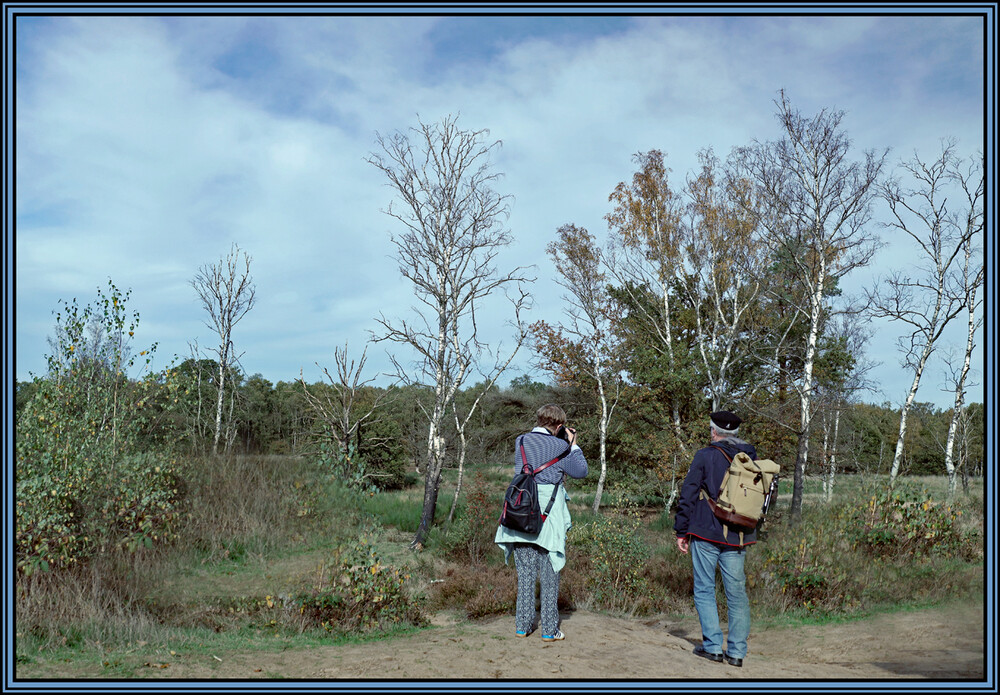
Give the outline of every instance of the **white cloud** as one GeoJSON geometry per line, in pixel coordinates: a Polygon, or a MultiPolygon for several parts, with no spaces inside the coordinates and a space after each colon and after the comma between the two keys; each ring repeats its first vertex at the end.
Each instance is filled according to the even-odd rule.
{"type": "MultiPolygon", "coordinates": [[[[246,368],[273,381],[295,379],[300,368],[332,360],[332,350],[346,340],[361,349],[379,312],[407,312],[414,301],[391,259],[394,221],[381,212],[393,195],[376,169],[363,160],[375,147],[374,136],[459,113],[464,128],[489,128],[491,138],[504,140],[495,164],[506,174],[497,189],[514,195],[509,225],[517,241],[502,263],[537,266],[536,297],[559,297],[544,250],[559,225],[572,221],[603,237],[610,191],[634,172],[633,154],[655,148],[665,151],[677,185],[694,166],[697,150],[711,146],[722,157],[735,145],[777,136],[773,100],[782,86],[806,114],[824,106],[847,110],[845,126],[859,146],[926,147],[947,134],[974,144],[982,132],[981,91],[969,87],[981,81],[981,30],[953,18],[809,18],[643,17],[606,29],[595,16],[593,33],[569,32],[554,19],[523,17],[535,30],[504,36],[475,37],[485,24],[458,17],[295,17],[105,18],[41,19],[18,45],[17,378],[39,371],[56,299],[74,294],[84,299],[111,276],[120,287],[131,287],[147,334],[161,340],[160,354],[185,353],[188,340],[212,344],[189,281],[201,264],[218,261],[235,241],[252,256],[259,304],[237,329],[246,368]]],[[[370,364],[385,363],[382,345],[369,349],[370,364]]],[[[552,302],[536,301],[535,317],[551,311],[552,302]]],[[[508,333],[500,323],[491,329],[497,340],[508,333]]]]}

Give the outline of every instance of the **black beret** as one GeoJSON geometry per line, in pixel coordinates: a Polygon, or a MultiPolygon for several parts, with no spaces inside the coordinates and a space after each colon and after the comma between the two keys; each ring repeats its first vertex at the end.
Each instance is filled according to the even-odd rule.
{"type": "Polygon", "coordinates": [[[711,414],[710,417],[713,423],[719,428],[727,430],[734,430],[738,428],[742,421],[737,415],[729,411],[719,411],[711,414]]]}

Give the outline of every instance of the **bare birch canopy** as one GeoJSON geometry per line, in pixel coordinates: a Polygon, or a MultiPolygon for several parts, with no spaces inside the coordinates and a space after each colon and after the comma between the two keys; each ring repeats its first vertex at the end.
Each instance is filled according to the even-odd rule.
{"type": "MultiPolygon", "coordinates": [[[[496,268],[497,255],[513,241],[507,226],[510,196],[502,195],[492,188],[502,175],[493,170],[491,158],[501,142],[486,143],[488,130],[460,130],[455,117],[449,116],[434,124],[418,123],[420,127],[376,138],[381,152],[372,154],[367,160],[385,174],[396,197],[384,211],[403,225],[403,231],[392,235],[400,274],[411,283],[418,303],[407,316],[390,320],[383,312],[377,320],[383,330],[375,341],[390,341],[408,346],[419,354],[418,367],[424,380],[434,385],[435,400],[428,416],[427,459],[423,515],[413,545],[420,546],[433,520],[446,442],[441,435],[444,418],[456,395],[488,347],[481,337],[476,305],[498,290],[510,297],[520,346],[525,334],[519,315],[530,299],[522,284],[528,280],[520,267],[504,274],[496,268]]],[[[398,378],[411,382],[419,381],[393,356],[398,378]]],[[[490,384],[510,361],[498,357],[489,380],[490,384]]]]}
{"type": "MultiPolygon", "coordinates": [[[[924,161],[917,155],[901,164],[905,180],[892,179],[881,188],[891,214],[887,227],[908,240],[919,250],[919,261],[915,266],[883,278],[880,285],[868,293],[872,315],[903,324],[907,331],[899,340],[903,366],[914,375],[900,412],[900,426],[889,480],[894,483],[900,471],[908,416],[929,360],[948,325],[971,306],[967,360],[974,344],[976,289],[982,281],[982,266],[977,270],[972,262],[972,252],[983,229],[983,203],[984,181],[981,159],[973,158],[971,167],[965,168],[955,152],[955,142],[945,141],[939,156],[934,161],[924,161]]],[[[957,405],[961,406],[966,370],[956,381],[957,405]]],[[[946,464],[954,487],[954,472],[949,458],[946,464]]]]}
{"type": "Polygon", "coordinates": [[[783,89],[775,103],[783,137],[773,142],[757,143],[734,150],[734,172],[752,184],[741,204],[747,212],[754,214],[760,240],[778,257],[786,261],[796,292],[781,292],[780,298],[792,309],[792,324],[799,323],[806,332],[803,340],[789,332],[775,343],[771,366],[780,371],[788,348],[802,357],[801,375],[791,375],[787,382],[797,390],[800,403],[798,434],[799,444],[795,467],[791,510],[793,520],[799,519],[813,412],[814,372],[824,323],[837,312],[826,300],[840,278],[870,262],[881,243],[871,224],[872,207],[888,150],[864,152],[861,160],[850,160],[851,141],[842,125],[844,112],[825,109],[809,118],[793,107],[783,89]]]}
{"type": "MultiPolygon", "coordinates": [[[[212,350],[218,355],[218,390],[213,451],[218,451],[219,442],[223,432],[223,406],[225,402],[225,389],[228,372],[240,357],[235,354],[232,336],[234,327],[254,306],[256,289],[250,273],[251,257],[233,243],[230,253],[218,262],[202,266],[191,283],[211,320],[205,322],[208,327],[214,330],[219,339],[219,347],[212,350]]],[[[228,420],[226,446],[230,447],[236,431],[231,427],[231,407],[228,420]]]]}

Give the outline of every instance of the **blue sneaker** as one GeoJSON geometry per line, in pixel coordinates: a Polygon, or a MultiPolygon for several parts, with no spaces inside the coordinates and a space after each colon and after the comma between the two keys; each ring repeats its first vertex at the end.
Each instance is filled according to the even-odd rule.
{"type": "Polygon", "coordinates": [[[523,638],[527,636],[529,633],[525,631],[521,631],[519,630],[515,632],[515,636],[519,638],[523,638]]]}
{"type": "Polygon", "coordinates": [[[544,642],[560,641],[565,639],[565,635],[558,628],[554,635],[542,635],[541,640],[544,642]]]}

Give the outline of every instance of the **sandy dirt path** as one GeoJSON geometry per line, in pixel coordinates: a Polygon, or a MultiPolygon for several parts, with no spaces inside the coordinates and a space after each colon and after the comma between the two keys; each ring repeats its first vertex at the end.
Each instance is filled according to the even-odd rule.
{"type": "Polygon", "coordinates": [[[913,679],[982,680],[985,674],[983,605],[957,604],[947,607],[909,611],[839,624],[752,630],[749,655],[742,668],[709,662],[691,654],[699,636],[696,617],[675,622],[616,619],[579,610],[563,615],[564,642],[542,643],[537,632],[525,639],[514,638],[512,617],[479,622],[453,621],[443,614],[436,616],[437,628],[416,634],[372,643],[270,653],[232,653],[212,658],[174,655],[169,668],[153,669],[139,677],[195,679],[227,679],[438,680],[471,679],[645,680],[736,679],[772,680],[877,681],[913,679]]]}

